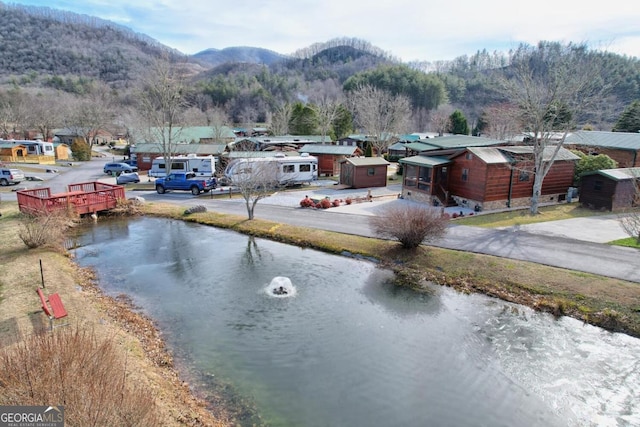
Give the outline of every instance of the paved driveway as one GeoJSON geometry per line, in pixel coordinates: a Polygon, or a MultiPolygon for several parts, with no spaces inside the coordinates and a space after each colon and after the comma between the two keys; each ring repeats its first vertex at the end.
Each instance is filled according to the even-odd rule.
{"type": "Polygon", "coordinates": [[[577,218],[516,226],[502,228],[507,230],[524,232],[549,236],[561,237],[591,242],[604,243],[630,237],[621,226],[617,215],[608,215],[606,216],[600,216],[581,218],[577,218]]]}

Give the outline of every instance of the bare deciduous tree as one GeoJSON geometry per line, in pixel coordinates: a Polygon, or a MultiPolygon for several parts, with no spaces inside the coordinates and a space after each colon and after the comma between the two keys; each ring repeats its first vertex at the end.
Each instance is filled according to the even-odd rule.
{"type": "Polygon", "coordinates": [[[316,112],[317,124],[323,142],[327,142],[327,138],[340,111],[340,102],[325,95],[320,97],[311,104],[311,108],[316,112]]]}
{"type": "Polygon", "coordinates": [[[253,220],[255,208],[259,201],[269,196],[281,186],[277,177],[277,163],[273,161],[269,161],[265,159],[240,159],[231,163],[228,167],[227,171],[232,171],[229,176],[232,186],[237,189],[245,201],[249,221],[253,220]]]}
{"type": "Polygon", "coordinates": [[[290,123],[293,111],[293,106],[289,103],[283,103],[277,107],[271,116],[271,123],[270,128],[272,133],[277,136],[280,135],[287,135],[289,132],[289,123],[290,123]]]}
{"type": "Polygon", "coordinates": [[[487,121],[487,125],[483,132],[484,136],[498,140],[505,141],[513,140],[517,136],[522,134],[522,127],[519,121],[519,111],[515,106],[507,104],[500,104],[486,108],[483,115],[483,119],[487,121]]]}
{"type": "Polygon", "coordinates": [[[90,148],[92,147],[100,130],[104,129],[112,123],[115,117],[115,110],[111,94],[107,87],[100,85],[89,94],[77,99],[71,104],[70,113],[65,119],[65,126],[77,135],[83,138],[90,148]]]}
{"type": "Polygon", "coordinates": [[[448,217],[444,216],[441,209],[431,207],[415,203],[417,204],[407,204],[397,205],[393,204],[381,209],[376,216],[370,217],[370,224],[374,232],[379,236],[383,238],[389,238],[398,240],[403,248],[411,249],[417,247],[421,244],[441,238],[445,235],[448,223],[448,217]]]}
{"type": "Polygon", "coordinates": [[[520,111],[520,120],[531,137],[534,160],[534,181],[530,209],[532,216],[537,214],[543,182],[566,138],[567,134],[575,128],[580,116],[594,106],[607,88],[601,76],[602,68],[598,63],[588,57],[586,48],[578,46],[541,45],[537,49],[525,46],[517,50],[511,59],[511,66],[507,69],[514,74],[499,79],[503,93],[520,111]],[[531,59],[533,55],[543,56],[545,60],[536,62],[531,59]],[[546,147],[554,147],[549,156],[546,147]]]}
{"type": "Polygon", "coordinates": [[[71,106],[75,102],[71,95],[61,92],[44,92],[34,97],[29,97],[27,103],[29,107],[29,111],[26,120],[26,126],[30,128],[37,129],[41,134],[44,140],[49,140],[54,129],[61,126],[64,122],[64,118],[71,106]]]}
{"type": "MultiPolygon", "coordinates": [[[[143,87],[139,96],[140,108],[139,110],[146,124],[145,128],[141,130],[144,138],[148,141],[157,141],[160,146],[160,150],[166,165],[170,165],[175,149],[175,145],[178,141],[181,129],[179,125],[182,114],[188,105],[185,99],[184,76],[179,69],[174,69],[169,62],[158,60],[150,70],[143,83],[143,87]]],[[[170,172],[170,167],[166,167],[166,172],[170,172]]]]}
{"type": "Polygon", "coordinates": [[[430,118],[430,126],[433,132],[437,132],[439,136],[443,136],[449,130],[451,122],[451,116],[454,111],[454,109],[451,105],[447,104],[439,106],[436,110],[431,113],[430,118]]]}
{"type": "Polygon", "coordinates": [[[396,96],[387,91],[368,85],[363,85],[349,93],[348,100],[351,109],[354,113],[355,120],[358,125],[371,139],[372,145],[379,157],[385,152],[392,138],[397,134],[405,130],[411,112],[409,98],[400,95],[396,96]]]}
{"type": "Polygon", "coordinates": [[[27,121],[30,109],[30,96],[22,91],[17,89],[13,89],[7,92],[6,97],[0,97],[0,137],[7,139],[12,138],[18,133],[18,130],[22,130],[26,128],[27,121]]]}

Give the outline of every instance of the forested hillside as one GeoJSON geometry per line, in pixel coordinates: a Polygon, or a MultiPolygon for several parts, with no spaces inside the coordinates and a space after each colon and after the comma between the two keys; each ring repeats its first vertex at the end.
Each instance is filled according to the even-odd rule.
{"type": "Polygon", "coordinates": [[[95,79],[117,86],[123,86],[140,77],[145,68],[156,58],[163,56],[176,59],[184,56],[178,52],[157,42],[145,35],[134,33],[126,28],[98,18],[45,8],[17,6],[8,6],[0,3],[0,83],[17,82],[27,84],[58,86],[52,77],[95,79]]]}
{"type": "MultiPolygon", "coordinates": [[[[553,42],[542,42],[533,49],[520,48],[508,53],[480,51],[472,55],[435,63],[402,63],[389,52],[385,52],[365,41],[351,38],[336,39],[302,48],[289,57],[257,47],[237,47],[220,50],[210,49],[190,57],[130,29],[98,18],[44,8],[0,4],[0,104],[5,109],[16,103],[16,94],[46,90],[82,97],[104,95],[106,87],[112,91],[109,103],[136,109],[136,92],[154,63],[162,62],[180,65],[182,70],[188,70],[183,94],[188,107],[183,121],[187,124],[211,124],[212,112],[230,123],[261,123],[274,121],[277,115],[295,108],[298,113],[305,111],[305,106],[321,104],[331,100],[340,104],[345,112],[347,96],[361,85],[370,85],[409,100],[410,108],[405,130],[414,132],[435,131],[435,121],[459,109],[473,127],[481,124],[488,108],[509,102],[497,84],[497,76],[509,75],[512,57],[526,50],[530,67],[543,73],[547,62],[568,49],[581,51],[586,68],[591,63],[607,71],[598,75],[599,83],[608,90],[597,107],[583,113],[578,122],[603,130],[610,130],[624,109],[640,97],[640,60],[609,53],[590,51],[583,45],[568,46],[553,42]]],[[[305,119],[289,120],[283,129],[288,132],[318,130],[314,111],[309,110],[305,119]]],[[[344,132],[358,129],[340,125],[344,132]]],[[[50,94],[54,98],[61,99],[60,94],[50,94]]]]}

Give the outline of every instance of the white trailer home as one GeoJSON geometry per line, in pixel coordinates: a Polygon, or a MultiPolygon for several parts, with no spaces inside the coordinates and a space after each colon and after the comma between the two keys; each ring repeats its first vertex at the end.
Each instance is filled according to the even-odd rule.
{"type": "Polygon", "coordinates": [[[177,156],[171,158],[171,170],[167,172],[166,163],[163,157],[158,157],[153,159],[151,168],[148,172],[148,176],[157,178],[166,176],[169,172],[192,172],[196,174],[196,176],[211,177],[215,176],[217,158],[213,156],[177,156]]]}
{"type": "Polygon", "coordinates": [[[229,163],[224,173],[225,177],[232,185],[245,182],[253,181],[267,185],[279,185],[283,186],[307,183],[317,180],[318,176],[318,159],[303,152],[301,156],[291,156],[277,155],[273,157],[248,158],[236,159],[229,163]]]}

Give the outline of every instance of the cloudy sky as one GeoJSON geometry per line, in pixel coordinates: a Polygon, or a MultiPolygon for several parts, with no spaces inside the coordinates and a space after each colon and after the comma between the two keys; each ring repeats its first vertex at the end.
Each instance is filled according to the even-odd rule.
{"type": "Polygon", "coordinates": [[[193,54],[209,48],[240,46],[262,47],[287,55],[310,45],[344,37],[364,40],[403,61],[431,61],[452,59],[462,55],[473,55],[477,50],[506,51],[522,43],[535,44],[540,40],[585,43],[594,49],[610,51],[640,58],[640,5],[633,0],[612,0],[598,4],[575,0],[539,0],[529,3],[500,0],[371,0],[233,0],[2,0],[8,4],[42,6],[95,16],[115,22],[147,35],[186,54],[193,54]]]}

